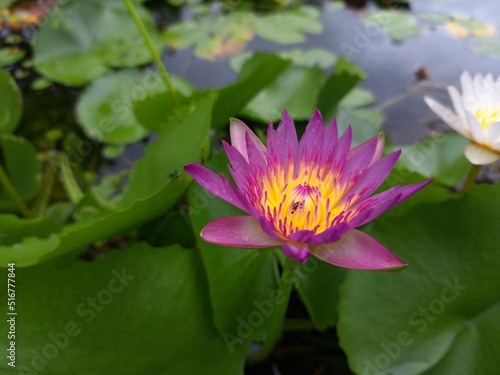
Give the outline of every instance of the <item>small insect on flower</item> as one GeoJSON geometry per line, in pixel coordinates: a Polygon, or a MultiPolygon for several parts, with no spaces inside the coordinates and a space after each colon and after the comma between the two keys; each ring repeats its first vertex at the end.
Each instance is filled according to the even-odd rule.
{"type": "Polygon", "coordinates": [[[467,138],[472,142],[465,146],[465,156],[472,164],[483,165],[492,163],[500,159],[500,76],[495,81],[490,73],[484,77],[479,73],[472,77],[468,72],[464,72],[461,76],[462,93],[452,86],[447,87],[454,109],[455,113],[432,98],[427,96],[423,99],[433,111],[450,127],[467,138]]]}
{"type": "Polygon", "coordinates": [[[198,164],[187,164],[185,169],[199,184],[212,193],[244,211],[250,215],[217,219],[207,224],[201,232],[202,240],[216,244],[244,248],[264,248],[280,246],[285,255],[301,263],[305,263],[311,254],[326,262],[346,268],[363,269],[397,270],[406,267],[404,263],[373,238],[355,228],[371,221],[390,208],[411,196],[428,184],[430,180],[418,184],[394,187],[376,195],[372,196],[388,175],[398,159],[400,150],[382,158],[384,146],[384,136],[377,136],[351,150],[352,131],[350,126],[339,138],[336,123],[332,122],[325,129],[319,110],[314,113],[299,144],[293,119],[284,111],[276,131],[270,123],[267,135],[267,148],[244,123],[233,119],[230,126],[231,145],[222,141],[231,165],[230,171],[237,187],[230,184],[223,174],[218,175],[198,164]]]}

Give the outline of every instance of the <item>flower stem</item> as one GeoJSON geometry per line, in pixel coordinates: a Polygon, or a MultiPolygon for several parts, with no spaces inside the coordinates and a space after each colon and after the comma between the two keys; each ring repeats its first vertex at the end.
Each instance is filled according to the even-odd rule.
{"type": "Polygon", "coordinates": [[[155,48],[147,30],[146,29],[135,8],[131,0],[124,0],[125,4],[126,5],[138,28],[159,70],[160,74],[168,89],[170,95],[174,104],[179,107],[180,105],[176,92],[169,77],[169,75],[160,57],[155,48]]]}
{"type": "Polygon", "coordinates": [[[465,181],[461,189],[461,193],[465,193],[469,191],[475,183],[475,180],[481,168],[481,165],[476,165],[472,164],[465,181]]]}
{"type": "Polygon", "coordinates": [[[291,259],[286,257],[279,286],[279,290],[277,295],[280,300],[283,299],[283,303],[276,302],[274,313],[271,318],[270,330],[267,339],[264,343],[259,352],[249,358],[249,362],[258,362],[263,360],[270,354],[276,343],[280,339],[282,334],[285,316],[291,292],[295,279],[295,273],[298,263],[291,259]]]}
{"type": "Polygon", "coordinates": [[[15,187],[9,178],[1,165],[0,166],[0,183],[4,188],[6,192],[10,197],[16,205],[21,213],[25,218],[29,218],[33,217],[32,213],[31,213],[23,199],[19,194],[15,187]]]}

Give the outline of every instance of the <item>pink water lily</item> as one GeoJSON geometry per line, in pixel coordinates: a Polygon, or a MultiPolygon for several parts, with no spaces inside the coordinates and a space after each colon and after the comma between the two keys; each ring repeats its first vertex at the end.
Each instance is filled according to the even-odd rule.
{"type": "Polygon", "coordinates": [[[213,194],[246,212],[250,216],[237,216],[218,219],[206,224],[201,233],[202,239],[208,242],[228,246],[244,248],[265,248],[280,246],[285,255],[301,263],[305,263],[311,254],[329,263],[346,268],[376,270],[396,270],[406,267],[404,263],[373,238],[355,228],[367,223],[414,194],[428,184],[430,180],[417,184],[394,187],[376,195],[371,196],[380,186],[393,168],[400,154],[400,150],[383,157],[384,136],[377,136],[351,150],[352,131],[350,126],[339,138],[335,121],[324,128],[320,111],[315,111],[299,144],[294,123],[289,114],[284,110],[280,125],[275,129],[269,124],[266,147],[252,131],[241,121],[232,119],[230,127],[231,145],[222,141],[231,165],[230,172],[237,186],[232,186],[223,174],[218,175],[198,164],[187,164],[184,169],[201,185],[213,194]]]}

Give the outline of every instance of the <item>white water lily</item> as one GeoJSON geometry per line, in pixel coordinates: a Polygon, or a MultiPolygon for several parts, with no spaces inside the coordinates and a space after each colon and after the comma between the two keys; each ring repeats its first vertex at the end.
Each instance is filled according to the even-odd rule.
{"type": "Polygon", "coordinates": [[[462,93],[452,86],[448,86],[448,91],[454,108],[454,112],[432,98],[425,96],[424,100],[435,113],[451,128],[469,139],[471,142],[465,146],[465,155],[470,162],[475,165],[483,165],[492,163],[500,159],[500,76],[495,81],[491,74],[486,75],[476,74],[472,77],[467,71],[461,74],[462,93]]]}

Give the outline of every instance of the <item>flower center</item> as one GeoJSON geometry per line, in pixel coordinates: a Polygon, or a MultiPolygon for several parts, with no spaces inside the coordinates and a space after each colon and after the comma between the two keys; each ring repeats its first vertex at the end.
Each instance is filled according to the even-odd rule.
{"type": "Polygon", "coordinates": [[[492,124],[500,120],[500,106],[495,106],[485,105],[476,109],[474,113],[474,117],[479,121],[484,131],[492,124]]]}
{"type": "Polygon", "coordinates": [[[273,223],[275,228],[285,237],[299,230],[309,230],[320,233],[331,226],[334,219],[343,209],[345,205],[338,205],[339,201],[343,196],[345,186],[340,188],[339,177],[325,168],[299,169],[300,172],[294,175],[289,171],[282,171],[280,167],[269,171],[268,175],[264,177],[261,187],[260,201],[255,206],[273,223]]]}

